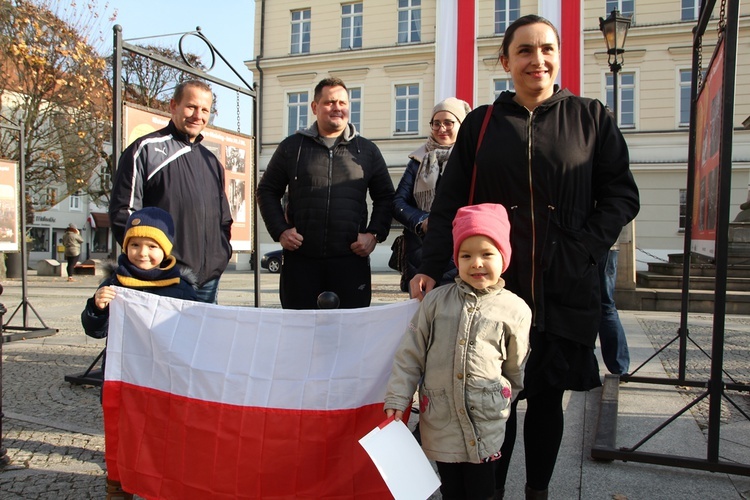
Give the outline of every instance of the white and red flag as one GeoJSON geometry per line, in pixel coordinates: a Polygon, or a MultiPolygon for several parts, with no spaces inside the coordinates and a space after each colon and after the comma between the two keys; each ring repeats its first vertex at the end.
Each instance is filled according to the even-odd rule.
{"type": "Polygon", "coordinates": [[[436,68],[435,79],[435,103],[439,102],[448,97],[455,97],[467,101],[473,108],[475,103],[476,65],[477,54],[476,45],[476,0],[437,0],[436,50],[435,59],[436,68]]]}
{"type": "Polygon", "coordinates": [[[183,301],[120,288],[111,305],[103,397],[108,477],[120,480],[126,490],[148,499],[323,498],[389,498],[388,489],[358,440],[383,421],[383,401],[393,356],[408,323],[417,307],[416,301],[352,310],[300,311],[219,306],[183,301]]]}
{"type": "Polygon", "coordinates": [[[580,95],[583,69],[582,61],[583,47],[582,0],[540,0],[540,10],[539,15],[549,20],[558,30],[561,39],[560,56],[560,71],[558,77],[562,88],[566,88],[576,95],[580,95]]]}
{"type": "MultiPolygon", "coordinates": [[[[448,97],[454,96],[464,100],[474,106],[484,103],[485,97],[481,95],[476,96],[477,65],[478,59],[476,46],[478,13],[476,0],[437,0],[437,6],[435,70],[435,101],[438,102],[448,97]]],[[[582,49],[583,37],[581,0],[539,0],[539,9],[537,13],[551,21],[558,30],[561,38],[561,60],[558,84],[579,96],[581,92],[582,72],[582,49]]],[[[503,71],[502,66],[498,64],[498,71],[503,71]]]]}

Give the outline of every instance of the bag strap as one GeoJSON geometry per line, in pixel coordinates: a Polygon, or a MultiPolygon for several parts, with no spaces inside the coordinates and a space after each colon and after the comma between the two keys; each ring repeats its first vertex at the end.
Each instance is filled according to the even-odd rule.
{"type": "Polygon", "coordinates": [[[476,157],[481,146],[485,132],[493,110],[494,104],[490,104],[487,109],[480,131],[479,135],[476,149],[475,154],[475,160],[473,168],[470,191],[468,205],[472,205],[473,203],[474,194],[476,181],[476,174],[477,168],[476,161],[476,157]]]}

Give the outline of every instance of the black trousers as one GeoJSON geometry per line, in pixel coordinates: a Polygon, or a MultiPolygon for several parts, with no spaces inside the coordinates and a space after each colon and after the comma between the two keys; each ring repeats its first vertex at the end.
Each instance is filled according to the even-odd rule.
{"type": "MultiPolygon", "coordinates": [[[[524,449],[526,457],[526,484],[532,489],[541,491],[547,489],[552,477],[563,434],[564,422],[564,416],[562,407],[563,389],[550,388],[527,398],[527,408],[524,423],[524,449]]],[[[501,449],[501,457],[496,463],[496,484],[498,489],[504,487],[516,439],[517,425],[517,407],[518,399],[511,406],[511,414],[506,424],[505,440],[501,449]]]]}
{"type": "Polygon", "coordinates": [[[66,256],[67,266],[67,271],[68,277],[72,277],[74,273],[74,268],[79,259],[79,256],[66,256]]]}
{"type": "Polygon", "coordinates": [[[280,280],[280,298],[283,309],[318,309],[317,300],[319,294],[325,291],[331,291],[337,294],[340,301],[339,308],[352,308],[369,307],[371,300],[371,273],[369,257],[362,257],[355,255],[320,259],[305,257],[296,252],[284,250],[280,280]]]}
{"type": "Polygon", "coordinates": [[[495,462],[490,462],[477,464],[471,463],[452,463],[436,462],[441,481],[440,490],[443,500],[485,500],[494,498],[495,488],[495,462]]]}

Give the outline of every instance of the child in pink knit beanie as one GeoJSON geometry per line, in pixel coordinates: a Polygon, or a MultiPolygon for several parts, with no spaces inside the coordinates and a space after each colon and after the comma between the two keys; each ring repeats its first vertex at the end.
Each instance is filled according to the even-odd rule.
{"type": "Polygon", "coordinates": [[[442,483],[440,489],[444,498],[492,498],[495,492],[494,461],[499,458],[512,402],[523,388],[524,369],[529,350],[530,309],[522,299],[506,289],[501,275],[507,268],[511,257],[510,226],[505,208],[498,204],[481,204],[459,208],[453,223],[454,256],[459,275],[454,284],[439,286],[426,295],[410,324],[396,353],[386,395],[384,408],[387,416],[400,420],[410,406],[415,389],[419,386],[421,445],[427,457],[436,462],[442,483]]]}

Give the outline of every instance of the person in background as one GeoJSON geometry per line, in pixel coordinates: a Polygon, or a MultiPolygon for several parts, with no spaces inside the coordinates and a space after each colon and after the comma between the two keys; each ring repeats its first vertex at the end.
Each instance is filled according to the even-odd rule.
{"type": "Polygon", "coordinates": [[[614,294],[617,277],[617,268],[619,252],[619,241],[625,231],[624,227],[618,240],[599,261],[598,268],[600,280],[601,300],[601,316],[599,328],[599,336],[602,358],[609,372],[618,375],[627,374],[629,370],[630,358],[626,335],[618,314],[614,298],[614,294]]]}
{"type": "MultiPolygon", "coordinates": [[[[193,272],[178,265],[175,258],[171,253],[175,239],[175,228],[170,214],[156,207],[147,207],[131,214],[126,224],[122,253],[110,274],[100,285],[93,297],[88,299],[84,310],[81,315],[81,321],[86,335],[99,339],[108,337],[109,305],[116,295],[114,285],[179,299],[197,301],[198,297],[192,284],[194,277],[193,272]]],[[[115,465],[109,462],[107,469],[106,500],[132,500],[133,495],[123,489],[115,465]]],[[[116,418],[105,418],[105,425],[111,422],[116,422],[116,418]]],[[[102,371],[106,362],[102,361],[102,371]]]]}
{"type": "Polygon", "coordinates": [[[118,243],[122,246],[127,222],[131,213],[144,207],[156,206],[170,213],[178,230],[173,253],[178,263],[191,269],[196,273],[198,298],[203,302],[216,303],[219,281],[232,255],[231,236],[232,217],[225,192],[224,168],[214,154],[202,145],[202,132],[208,123],[213,99],[211,88],[202,81],[191,80],[178,84],[170,103],[171,119],[167,127],[135,140],[121,155],[114,177],[109,209],[113,232],[118,243]]]}
{"type": "Polygon", "coordinates": [[[382,154],[375,144],[359,135],[349,120],[349,99],[345,83],[337,78],[325,78],[316,85],[311,110],[317,119],[310,128],[298,131],[281,142],[272,157],[257,187],[257,198],[260,212],[271,237],[282,244],[283,250],[280,284],[280,298],[284,309],[316,309],[318,295],[327,290],[338,295],[341,308],[369,307],[371,300],[371,281],[370,256],[378,242],[384,241],[389,233],[394,189],[382,154]],[[372,215],[368,221],[367,194],[372,198],[372,215]],[[281,200],[288,188],[288,204],[282,208],[281,200]]]}
{"type": "Polygon", "coordinates": [[[531,323],[531,310],[521,298],[505,288],[501,275],[511,262],[510,226],[506,210],[502,205],[486,203],[459,208],[453,223],[453,253],[459,276],[452,284],[439,287],[427,295],[412,319],[396,353],[385,399],[384,408],[387,416],[400,420],[411,404],[415,388],[420,384],[419,392],[422,447],[428,458],[436,461],[441,480],[442,498],[482,500],[492,498],[495,492],[495,461],[499,459],[507,420],[511,412],[511,403],[523,388],[524,368],[529,350],[529,331],[531,323]]]}
{"type": "MultiPolygon", "coordinates": [[[[617,238],[622,227],[635,217],[639,209],[639,194],[630,169],[628,147],[609,110],[598,100],[580,97],[554,85],[560,68],[560,42],[558,32],[548,20],[532,14],[518,18],[505,30],[499,61],[512,78],[514,92],[502,92],[492,107],[482,106],[471,112],[463,122],[430,213],[430,227],[423,244],[422,265],[410,284],[412,297],[421,298],[436,286],[451,255],[451,223],[458,209],[472,202],[502,204],[510,213],[513,260],[504,275],[507,289],[522,297],[534,313],[530,337],[531,351],[525,370],[524,391],[518,398],[527,400],[524,428],[527,499],[546,499],[563,433],[563,395],[566,390],[586,391],[602,385],[594,349],[602,310],[597,263],[617,238]],[[489,118],[481,145],[478,138],[490,108],[489,118]]],[[[505,441],[497,465],[495,498],[502,498],[516,431],[516,403],[507,422],[505,441]]]]}
{"type": "MultiPolygon", "coordinates": [[[[393,217],[404,226],[404,259],[400,285],[403,292],[409,292],[409,283],[421,263],[422,240],[428,229],[429,221],[429,214],[439,181],[442,175],[462,122],[471,109],[468,103],[454,97],[449,97],[434,106],[430,122],[431,133],[426,142],[418,149],[410,154],[408,164],[396,190],[393,206],[393,217]]],[[[452,282],[456,275],[455,266],[451,263],[444,274],[441,284],[452,282]]]]}
{"type": "Polygon", "coordinates": [[[67,281],[71,282],[74,281],[73,275],[75,266],[78,262],[81,251],[81,247],[83,240],[75,224],[70,223],[66,229],[62,239],[62,243],[64,247],[64,254],[67,264],[67,281]]]}

